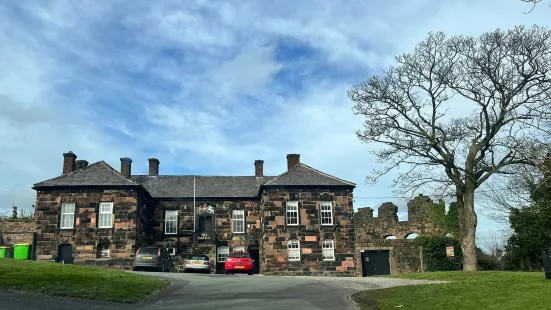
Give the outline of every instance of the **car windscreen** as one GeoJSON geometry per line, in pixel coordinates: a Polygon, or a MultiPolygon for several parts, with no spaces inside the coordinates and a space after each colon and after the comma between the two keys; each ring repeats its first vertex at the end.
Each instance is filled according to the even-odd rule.
{"type": "Polygon", "coordinates": [[[157,255],[158,253],[158,249],[156,248],[141,248],[138,254],[142,255],[157,255]]]}
{"type": "Polygon", "coordinates": [[[248,253],[232,253],[228,255],[230,256],[228,257],[237,258],[248,258],[250,257],[248,253]]]}
{"type": "Polygon", "coordinates": [[[206,256],[193,256],[189,259],[192,260],[202,260],[207,261],[210,259],[206,256]]]}

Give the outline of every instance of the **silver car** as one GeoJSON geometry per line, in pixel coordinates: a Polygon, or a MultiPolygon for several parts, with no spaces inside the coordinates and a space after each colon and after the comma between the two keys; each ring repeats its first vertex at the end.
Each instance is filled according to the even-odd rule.
{"type": "Polygon", "coordinates": [[[172,269],[173,263],[172,257],[165,248],[159,247],[143,247],[138,249],[134,258],[133,265],[133,270],[136,271],[142,269],[147,269],[151,268],[163,272],[168,272],[172,269]]]}
{"type": "Polygon", "coordinates": [[[202,255],[193,255],[184,260],[184,272],[195,271],[197,271],[211,274],[211,267],[212,269],[211,262],[208,256],[202,255]]]}

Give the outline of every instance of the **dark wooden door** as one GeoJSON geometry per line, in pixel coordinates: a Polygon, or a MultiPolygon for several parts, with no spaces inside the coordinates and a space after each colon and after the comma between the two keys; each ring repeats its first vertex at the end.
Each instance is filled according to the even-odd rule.
{"type": "Polygon", "coordinates": [[[254,262],[253,263],[253,273],[255,274],[259,274],[260,272],[260,261],[259,250],[257,249],[253,249],[248,251],[251,258],[254,262]]]}
{"type": "Polygon", "coordinates": [[[69,264],[73,264],[73,260],[72,245],[70,244],[60,244],[58,248],[58,262],[60,263],[69,264]]]}
{"type": "Polygon", "coordinates": [[[390,275],[390,251],[386,250],[381,250],[379,251],[367,251],[361,252],[362,268],[362,276],[385,275],[390,275]]]}

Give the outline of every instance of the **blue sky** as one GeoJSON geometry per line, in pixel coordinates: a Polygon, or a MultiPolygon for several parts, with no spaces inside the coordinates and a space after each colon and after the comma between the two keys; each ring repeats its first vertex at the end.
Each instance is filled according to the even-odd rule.
{"type": "MultiPolygon", "coordinates": [[[[59,175],[62,169],[62,153],[71,150],[81,158],[93,162],[103,159],[119,170],[121,156],[133,158],[133,173],[147,173],[147,157],[159,157],[161,174],[253,175],[255,159],[265,159],[265,174],[276,175],[286,170],[286,153],[300,153],[302,162],[326,172],[357,183],[355,206],[377,208],[382,202],[391,201],[400,206],[400,220],[406,220],[405,198],[379,198],[396,196],[390,187],[394,175],[389,175],[373,186],[364,185],[364,179],[377,164],[368,150],[378,146],[361,144],[353,132],[361,127],[362,119],[353,115],[346,91],[350,86],[378,73],[392,63],[394,55],[409,51],[431,31],[471,35],[521,24],[550,25],[551,8],[542,5],[528,15],[529,6],[519,0],[455,1],[406,0],[388,1],[205,1],[43,1],[22,1],[0,1],[0,140],[0,209],[9,210],[12,203],[25,208],[34,203],[35,192],[28,185],[59,175]]],[[[500,227],[480,214],[479,239],[484,240],[490,231],[500,227]]]]}

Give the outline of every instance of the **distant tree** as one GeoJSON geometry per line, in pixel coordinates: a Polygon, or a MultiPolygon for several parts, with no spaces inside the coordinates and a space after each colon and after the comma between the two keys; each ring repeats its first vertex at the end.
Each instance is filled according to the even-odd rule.
{"type": "Polygon", "coordinates": [[[506,247],[506,252],[504,256],[505,268],[511,270],[516,270],[529,271],[542,269],[543,265],[541,254],[542,247],[551,245],[551,158],[540,168],[542,176],[538,183],[532,183],[532,180],[526,180],[527,186],[531,188],[531,195],[532,205],[525,207],[520,206],[511,210],[509,218],[511,228],[513,232],[508,241],[506,247]]]}
{"type": "Polygon", "coordinates": [[[475,211],[475,191],[494,174],[513,175],[522,165],[534,165],[539,156],[532,156],[545,148],[542,125],[549,117],[549,101],[551,97],[551,30],[536,26],[529,29],[520,26],[508,31],[498,30],[483,34],[477,38],[465,36],[455,36],[448,38],[441,32],[429,34],[428,38],[418,44],[413,52],[396,57],[396,65],[383,72],[383,76],[374,76],[350,89],[348,95],[354,103],[353,112],[366,118],[362,129],[356,132],[359,139],[366,143],[375,142],[387,147],[373,151],[379,162],[387,164],[383,169],[375,170],[366,181],[373,184],[383,175],[403,165],[409,166],[406,172],[400,172],[395,182],[399,193],[411,193],[429,185],[436,185],[435,191],[443,195],[455,196],[460,224],[460,236],[464,259],[464,270],[476,270],[476,243],[477,215],[475,211]],[[471,113],[464,117],[449,112],[450,106],[460,107],[471,113]]]}

